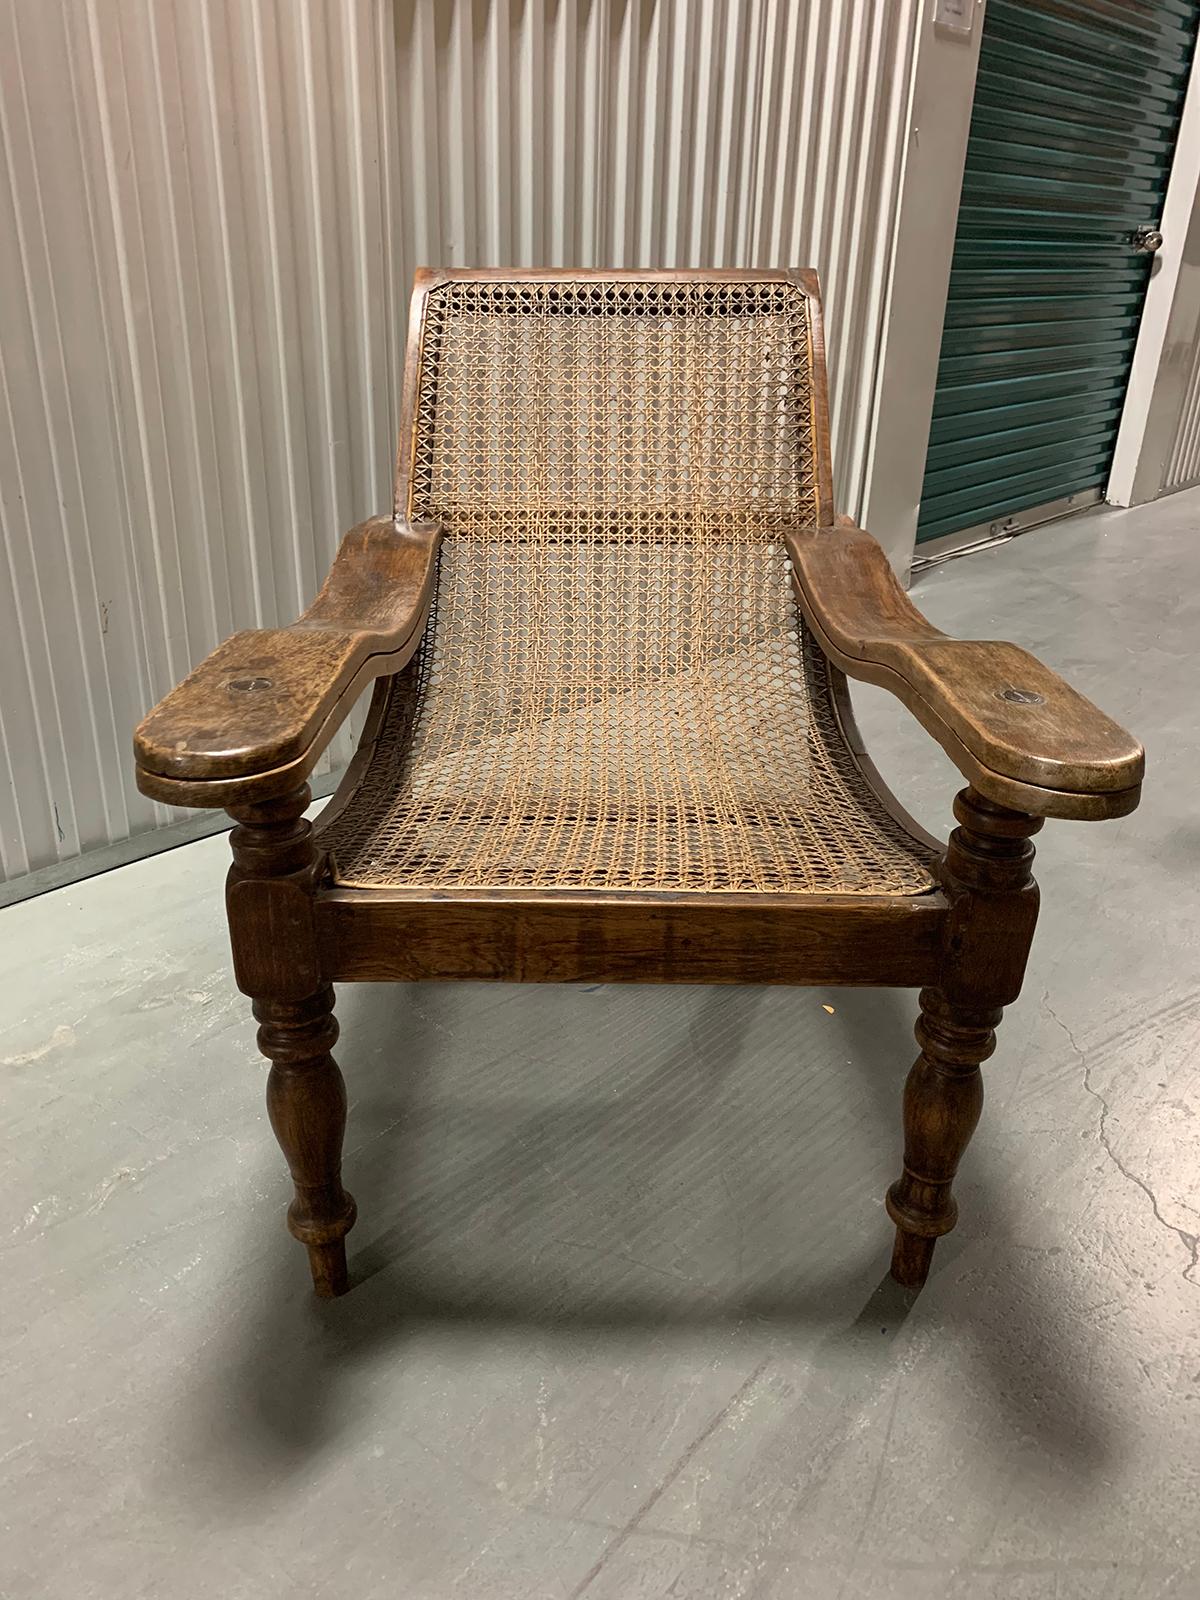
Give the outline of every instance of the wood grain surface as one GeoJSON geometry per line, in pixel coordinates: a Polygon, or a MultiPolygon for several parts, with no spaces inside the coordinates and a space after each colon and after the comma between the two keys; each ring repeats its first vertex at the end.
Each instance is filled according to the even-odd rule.
{"type": "Polygon", "coordinates": [[[287,769],[294,784],[303,780],[339,721],[331,713],[350,709],[347,691],[404,665],[414,652],[426,619],[435,578],[439,531],[437,525],[377,517],[348,532],[317,599],[297,622],[286,628],[244,631],[223,642],[140,723],[134,742],[140,788],[153,796],[196,805],[226,805],[234,791],[200,786],[287,769]],[[177,785],[191,785],[184,800],[177,785]]]}
{"type": "Polygon", "coordinates": [[[928,622],[901,588],[880,546],[868,533],[840,519],[832,532],[801,530],[787,536],[801,609],[823,649],[848,675],[889,688],[908,706],[970,779],[993,798],[1031,814],[1094,818],[1125,813],[1137,804],[1145,754],[1136,740],[1030,653],[1002,641],[967,641],[950,638],[928,622]]]}

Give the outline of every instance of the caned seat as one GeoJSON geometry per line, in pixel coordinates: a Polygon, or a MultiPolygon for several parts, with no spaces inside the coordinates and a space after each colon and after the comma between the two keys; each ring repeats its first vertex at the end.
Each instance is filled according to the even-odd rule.
{"type": "MultiPolygon", "coordinates": [[[[495,681],[478,676],[453,622],[443,621],[475,587],[477,565],[468,558],[448,579],[444,546],[436,627],[421,672],[392,689],[370,759],[353,801],[322,834],[335,883],[345,886],[501,887],[914,895],[932,888],[929,854],[894,821],[863,778],[842,734],[824,663],[791,617],[776,637],[641,684],[578,681],[569,687],[528,683],[523,694],[497,695],[495,681]]],[[[508,646],[526,662],[536,660],[536,640],[524,631],[508,646]]]]}
{"type": "Polygon", "coordinates": [[[870,984],[920,988],[919,1053],[904,1090],[904,1167],[887,1195],[897,1281],[918,1288],[957,1212],[951,1183],[981,1109],[981,1075],[1003,1007],[1018,995],[1038,907],[1030,841],[1046,817],[1121,817],[1137,806],[1144,758],[1138,743],[1025,651],[998,641],[954,641],[932,627],[902,591],[875,539],[834,514],[818,289],[812,272],[614,273],[471,271],[420,274],[413,299],[393,510],[348,532],[318,598],[291,627],[245,631],[226,641],[151,712],[135,734],[139,788],[163,803],[225,807],[235,819],[227,900],[236,982],[253,1000],[260,1048],[271,1060],[267,1107],[295,1183],[288,1228],[306,1246],[316,1292],[336,1296],[350,1287],[344,1241],[357,1212],[340,1179],[346,1092],[335,1058],[334,982],[474,979],[555,982],[870,984]],[[938,846],[889,796],[854,730],[845,674],[886,688],[924,725],[966,777],[948,843],[938,846]],[[368,681],[377,683],[359,749],[329,806],[310,825],[308,775],[368,681]]]}
{"type": "Polygon", "coordinates": [[[813,524],[818,508],[808,296],[789,281],[502,283],[454,280],[432,287],[426,302],[407,515],[442,523],[442,547],[434,613],[415,667],[391,688],[355,798],[324,833],[335,882],[346,886],[513,887],[911,895],[932,888],[928,855],[892,818],[862,776],[844,735],[825,657],[806,635],[793,592],[784,532],[813,524]]]}

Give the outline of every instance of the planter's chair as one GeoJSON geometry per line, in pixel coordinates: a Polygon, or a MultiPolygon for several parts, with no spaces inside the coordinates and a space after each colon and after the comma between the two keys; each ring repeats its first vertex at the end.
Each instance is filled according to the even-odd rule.
{"type": "Polygon", "coordinates": [[[906,1286],[924,1282],[936,1239],[956,1222],[950,1183],[981,1109],[980,1064],[991,1052],[1002,1007],[1017,997],[1037,910],[1030,838],[1048,817],[1117,818],[1137,806],[1144,755],[1135,741],[1030,655],[1006,643],[953,641],[932,627],[907,599],[872,536],[834,515],[819,300],[812,273],[422,272],[413,300],[394,511],[348,533],[319,597],[295,625],[230,638],[148,716],[135,736],[139,787],[161,802],[226,808],[235,819],[227,897],[236,977],[259,1019],[271,1119],[296,1184],[288,1226],[306,1246],[318,1294],[347,1289],[345,1239],[356,1210],[339,1177],[346,1093],[334,1058],[333,982],[447,979],[920,986],[919,1056],[906,1085],[904,1167],[886,1202],[897,1231],[892,1273],[906,1286]],[[864,753],[850,715],[844,674],[886,687],[918,718],[967,778],[945,848],[903,815],[864,753]],[[369,680],[379,680],[360,748],[334,800],[310,827],[307,778],[332,733],[369,680]]]}

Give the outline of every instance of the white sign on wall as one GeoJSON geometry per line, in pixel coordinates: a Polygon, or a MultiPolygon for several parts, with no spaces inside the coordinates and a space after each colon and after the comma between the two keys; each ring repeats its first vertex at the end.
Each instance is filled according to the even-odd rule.
{"type": "Polygon", "coordinates": [[[977,0],[934,0],[934,24],[938,30],[949,35],[965,39],[969,38],[972,32],[977,0]]]}

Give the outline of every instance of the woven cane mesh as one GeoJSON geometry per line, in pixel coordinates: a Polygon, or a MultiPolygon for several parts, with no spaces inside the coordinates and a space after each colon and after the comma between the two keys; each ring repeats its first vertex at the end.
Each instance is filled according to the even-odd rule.
{"type": "Polygon", "coordinates": [[[883,893],[914,894],[931,887],[927,861],[871,794],[839,732],[823,662],[797,617],[781,530],[816,516],[807,302],[801,290],[782,282],[489,282],[462,280],[439,285],[428,295],[413,442],[410,515],[442,519],[444,534],[434,612],[418,662],[394,683],[371,758],[355,796],[326,834],[336,881],[349,885],[883,893]]]}

